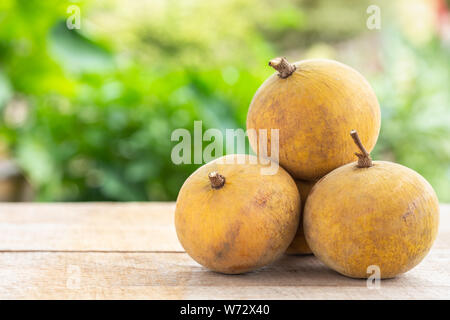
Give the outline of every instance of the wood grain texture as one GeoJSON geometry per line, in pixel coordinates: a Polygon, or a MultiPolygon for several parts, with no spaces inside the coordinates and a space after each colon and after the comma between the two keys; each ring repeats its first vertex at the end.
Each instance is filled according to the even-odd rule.
{"type": "Polygon", "coordinates": [[[442,205],[440,231],[433,249],[421,264],[409,272],[394,279],[382,281],[379,289],[367,289],[366,281],[346,278],[329,269],[313,256],[285,256],[275,263],[260,270],[243,275],[231,276],[211,272],[196,263],[184,252],[178,243],[173,225],[174,203],[129,203],[124,204],[94,203],[90,204],[0,204],[0,299],[126,299],[343,299],[450,299],[450,206],[442,205]]]}
{"type": "Polygon", "coordinates": [[[174,227],[174,215],[175,203],[92,203],[16,204],[10,203],[8,204],[0,204],[0,250],[80,251],[184,251],[177,239],[174,227]]]}

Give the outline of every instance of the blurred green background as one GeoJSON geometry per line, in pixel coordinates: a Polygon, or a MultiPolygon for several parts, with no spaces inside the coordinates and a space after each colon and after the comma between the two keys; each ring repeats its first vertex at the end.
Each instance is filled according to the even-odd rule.
{"type": "Polygon", "coordinates": [[[111,200],[116,201],[174,200],[183,182],[197,165],[172,165],[170,154],[175,143],[169,138],[176,127],[192,130],[194,120],[203,120],[203,128],[245,128],[246,113],[254,92],[273,71],[266,65],[269,59],[282,55],[293,61],[315,57],[336,59],[358,69],[374,87],[382,108],[382,129],[372,158],[395,161],[418,171],[432,184],[442,202],[450,202],[450,35],[449,0],[374,1],[352,0],[317,1],[311,0],[281,1],[259,0],[99,0],[95,1],[19,0],[0,0],[0,160],[0,200],[71,201],[111,200]],[[368,30],[366,22],[370,15],[365,11],[373,3],[381,8],[381,30],[368,30]],[[70,30],[65,26],[71,4],[80,7],[81,29],[70,30]]]}

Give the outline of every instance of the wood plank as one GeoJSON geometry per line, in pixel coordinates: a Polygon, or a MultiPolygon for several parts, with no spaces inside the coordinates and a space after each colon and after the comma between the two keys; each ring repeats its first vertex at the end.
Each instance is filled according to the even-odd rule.
{"type": "MultiPolygon", "coordinates": [[[[0,204],[0,251],[38,250],[43,251],[167,251],[183,252],[183,249],[177,239],[173,221],[175,203],[54,203],[48,204],[28,203],[8,204],[0,204]]],[[[441,205],[441,219],[439,236],[433,247],[440,248],[450,248],[450,205],[441,205]]]]}
{"type": "Polygon", "coordinates": [[[84,204],[0,204],[0,281],[0,298],[5,299],[92,299],[275,299],[450,299],[450,206],[444,205],[441,210],[440,232],[431,252],[419,266],[409,272],[394,279],[381,281],[381,289],[367,289],[366,281],[346,278],[325,267],[320,261],[313,257],[299,257],[285,256],[274,264],[245,275],[229,276],[207,271],[183,253],[178,243],[173,226],[174,203],[143,204],[139,203],[114,204],[104,203],[84,204]]]}
{"type": "Polygon", "coordinates": [[[423,298],[450,299],[450,271],[448,267],[450,260],[448,250],[434,250],[424,262],[408,273],[391,280],[383,280],[379,289],[368,289],[365,280],[351,279],[340,275],[324,266],[319,260],[311,256],[303,257],[285,256],[275,263],[260,270],[243,275],[223,275],[209,271],[197,264],[184,253],[133,253],[15,252],[0,253],[0,297],[4,299],[122,299],[126,298],[141,299],[322,299],[419,299],[423,298]]]}
{"type": "Polygon", "coordinates": [[[34,203],[7,203],[0,205],[0,251],[12,250],[71,251],[184,251],[177,240],[173,219],[175,203],[48,203],[44,204],[34,203]]]}

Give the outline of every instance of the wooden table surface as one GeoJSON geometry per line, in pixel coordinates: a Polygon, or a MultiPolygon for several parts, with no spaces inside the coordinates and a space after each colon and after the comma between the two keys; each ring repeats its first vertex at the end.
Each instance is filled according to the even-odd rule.
{"type": "Polygon", "coordinates": [[[0,204],[0,299],[7,299],[421,299],[450,299],[450,205],[441,205],[441,219],[439,235],[429,255],[415,269],[394,279],[381,281],[380,289],[368,289],[365,280],[357,280],[344,277],[327,268],[313,256],[285,256],[275,263],[260,270],[243,275],[224,275],[208,271],[194,261],[184,252],[177,239],[173,223],[174,203],[147,203],[17,204],[0,204]]]}

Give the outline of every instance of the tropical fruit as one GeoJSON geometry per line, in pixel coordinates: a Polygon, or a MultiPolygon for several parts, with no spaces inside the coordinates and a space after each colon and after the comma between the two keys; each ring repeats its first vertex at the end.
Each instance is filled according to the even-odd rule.
{"type": "Polygon", "coordinates": [[[348,128],[357,129],[363,143],[370,152],[377,142],[380,126],[380,108],[376,97],[370,85],[360,73],[350,67],[336,61],[320,59],[302,61],[291,64],[284,58],[275,58],[268,64],[279,72],[270,76],[256,92],[251,102],[247,117],[247,128],[249,132],[256,130],[256,134],[249,134],[250,143],[254,152],[266,155],[264,151],[258,149],[258,142],[267,145],[267,155],[276,160],[296,179],[307,180],[316,180],[338,167],[353,161],[353,146],[348,137],[348,128]],[[276,144],[276,131],[278,135],[278,150],[273,150],[272,143],[276,144]],[[278,153],[278,157],[271,152],[278,153]],[[268,136],[265,142],[264,135],[268,136]]]}
{"type": "Polygon", "coordinates": [[[256,164],[258,158],[248,155],[228,155],[211,162],[199,168],[185,181],[178,195],[175,214],[175,225],[179,240],[188,254],[200,264],[214,271],[231,274],[242,273],[256,269],[272,262],[284,253],[294,237],[299,223],[300,197],[295,182],[285,170],[279,167],[276,173],[271,175],[262,174],[263,164],[256,164]]]}
{"type": "Polygon", "coordinates": [[[385,161],[372,161],[356,132],[352,130],[351,135],[361,152],[357,153],[358,161],[343,166],[331,172],[316,183],[306,202],[303,221],[305,234],[308,244],[316,256],[329,267],[346,276],[357,278],[367,278],[371,271],[378,269],[382,278],[390,278],[410,270],[422,260],[430,249],[437,235],[439,219],[439,211],[438,200],[434,191],[428,182],[416,172],[401,165],[385,161]]]}
{"type": "Polygon", "coordinates": [[[302,255],[313,254],[307,243],[305,237],[303,229],[303,217],[304,207],[308,196],[310,192],[316,181],[311,181],[295,180],[296,184],[300,194],[301,202],[301,210],[299,226],[296,234],[292,242],[285,253],[292,255],[302,255]]]}

